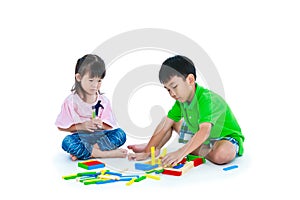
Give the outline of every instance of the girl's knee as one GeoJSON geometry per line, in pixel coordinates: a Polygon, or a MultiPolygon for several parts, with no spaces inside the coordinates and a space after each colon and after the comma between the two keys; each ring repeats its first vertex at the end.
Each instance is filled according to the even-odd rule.
{"type": "Polygon", "coordinates": [[[75,144],[77,144],[79,140],[78,136],[74,135],[68,135],[63,139],[62,144],[62,146],[63,150],[68,151],[71,147],[72,146],[75,144]]]}
{"type": "Polygon", "coordinates": [[[123,145],[126,141],[126,133],[120,128],[118,128],[117,131],[117,135],[120,142],[119,146],[123,145]]]}
{"type": "Polygon", "coordinates": [[[115,129],[111,131],[107,134],[107,136],[109,140],[115,147],[119,147],[123,145],[126,141],[126,133],[120,128],[116,128],[118,129],[115,129]]]}
{"type": "Polygon", "coordinates": [[[72,143],[73,143],[73,137],[71,135],[67,135],[63,140],[62,142],[62,146],[63,150],[67,151],[72,143]]]}

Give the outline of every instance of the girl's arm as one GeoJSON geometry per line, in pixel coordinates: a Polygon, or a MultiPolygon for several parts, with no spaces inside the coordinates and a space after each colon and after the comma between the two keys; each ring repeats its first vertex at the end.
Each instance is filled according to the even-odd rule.
{"type": "Polygon", "coordinates": [[[77,129],[79,125],[79,124],[74,125],[76,124],[72,125],[68,128],[62,128],[58,127],[58,128],[60,131],[71,132],[75,132],[79,130],[77,129]]]}
{"type": "Polygon", "coordinates": [[[69,128],[62,128],[58,127],[58,128],[60,131],[73,132],[73,133],[78,131],[82,131],[93,132],[101,127],[101,129],[105,129],[105,130],[113,128],[111,126],[105,123],[104,124],[100,118],[95,118],[97,119],[94,119],[81,123],[71,125],[69,128]]]}

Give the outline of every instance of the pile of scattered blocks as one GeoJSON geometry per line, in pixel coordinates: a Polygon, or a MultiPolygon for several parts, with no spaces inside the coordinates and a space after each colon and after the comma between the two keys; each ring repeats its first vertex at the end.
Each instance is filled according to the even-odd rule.
{"type": "MultiPolygon", "coordinates": [[[[63,179],[68,180],[75,179],[85,185],[96,184],[103,184],[124,181],[126,181],[126,185],[128,186],[136,182],[139,182],[148,178],[156,180],[160,180],[159,174],[169,175],[176,176],[180,176],[186,173],[191,169],[200,165],[206,162],[205,158],[203,157],[192,155],[188,155],[180,162],[175,166],[162,166],[161,160],[166,154],[166,149],[164,149],[162,155],[157,159],[153,156],[155,152],[154,148],[151,148],[151,160],[147,162],[143,163],[135,163],[135,169],[144,171],[146,173],[142,175],[124,175],[121,173],[115,172],[105,169],[98,171],[92,171],[80,172],[75,174],[71,174],[63,177],[63,179]]],[[[89,161],[78,162],[78,167],[88,170],[96,169],[105,167],[104,163],[97,160],[87,160],[89,161]]]]}

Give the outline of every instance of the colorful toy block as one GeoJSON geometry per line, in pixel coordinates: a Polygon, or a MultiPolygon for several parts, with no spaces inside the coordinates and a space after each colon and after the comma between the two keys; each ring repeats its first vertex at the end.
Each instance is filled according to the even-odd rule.
{"type": "Polygon", "coordinates": [[[231,170],[237,168],[239,167],[237,165],[233,165],[228,167],[223,168],[224,172],[225,171],[231,170]]]}
{"type": "Polygon", "coordinates": [[[134,183],[137,178],[133,178],[125,184],[127,185],[125,186],[129,186],[134,183]]]}
{"type": "Polygon", "coordinates": [[[142,163],[135,163],[135,169],[140,170],[146,171],[151,170],[158,167],[158,164],[153,165],[142,163]]]}
{"type": "Polygon", "coordinates": [[[204,158],[197,158],[193,160],[194,167],[201,165],[201,164],[205,163],[203,159],[204,158]]]}
{"type": "Polygon", "coordinates": [[[155,165],[156,161],[155,163],[155,148],[153,145],[151,148],[151,165],[155,165]]]}
{"type": "Polygon", "coordinates": [[[164,168],[163,172],[161,173],[163,174],[175,176],[181,176],[182,175],[182,171],[177,169],[169,168],[164,168]]]}
{"type": "Polygon", "coordinates": [[[190,161],[192,162],[188,162],[181,168],[179,169],[183,172],[181,173],[184,174],[194,167],[194,162],[190,161]]]}
{"type": "Polygon", "coordinates": [[[143,176],[142,176],[134,180],[134,182],[139,182],[147,178],[146,177],[145,175],[143,176]]]}
{"type": "Polygon", "coordinates": [[[61,177],[66,180],[75,179],[78,177],[77,174],[72,174],[63,176],[61,177]]]}
{"type": "Polygon", "coordinates": [[[180,163],[178,164],[172,168],[176,169],[179,169],[183,167],[185,165],[180,163]]]}
{"type": "Polygon", "coordinates": [[[149,174],[144,175],[148,178],[155,179],[156,180],[160,180],[160,176],[153,175],[149,174]]]}
{"type": "Polygon", "coordinates": [[[95,160],[89,160],[91,161],[78,162],[78,167],[79,167],[89,170],[94,169],[101,168],[105,167],[105,164],[99,161],[95,160]]]}

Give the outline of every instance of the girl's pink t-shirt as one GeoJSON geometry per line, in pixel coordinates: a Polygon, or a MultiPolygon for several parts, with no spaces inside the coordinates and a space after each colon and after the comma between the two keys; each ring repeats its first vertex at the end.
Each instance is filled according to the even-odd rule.
{"type": "Polygon", "coordinates": [[[56,120],[55,125],[60,128],[64,128],[64,129],[68,128],[74,124],[82,123],[84,122],[92,119],[92,106],[94,106],[100,99],[101,103],[101,104],[104,108],[105,109],[99,108],[98,117],[105,123],[109,125],[114,129],[114,128],[118,128],[116,121],[111,108],[110,102],[107,97],[106,98],[103,94],[98,96],[97,100],[92,104],[87,103],[82,100],[78,95],[79,94],[70,94],[65,100],[61,108],[61,111],[56,120]]]}

